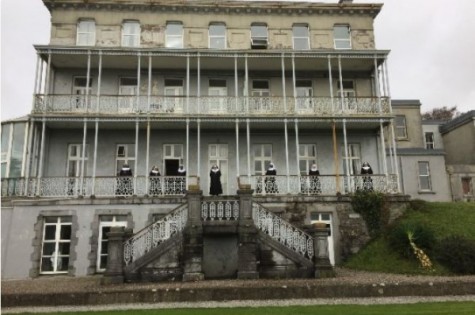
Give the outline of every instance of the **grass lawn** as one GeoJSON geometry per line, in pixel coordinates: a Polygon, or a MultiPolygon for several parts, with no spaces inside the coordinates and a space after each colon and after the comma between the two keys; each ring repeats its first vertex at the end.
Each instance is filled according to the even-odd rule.
{"type": "MultiPolygon", "coordinates": [[[[451,235],[458,235],[475,240],[475,203],[447,203],[427,203],[425,207],[418,211],[408,210],[403,217],[398,220],[398,222],[417,222],[433,230],[436,238],[441,239],[451,235]]],[[[350,268],[371,271],[408,274],[428,274],[445,275],[450,274],[445,268],[435,263],[435,271],[426,271],[419,267],[418,261],[413,260],[403,259],[398,254],[391,250],[385,237],[382,235],[372,241],[356,255],[352,257],[344,265],[350,268]]]]}
{"type": "MultiPolygon", "coordinates": [[[[307,306],[269,307],[249,308],[251,307],[235,308],[190,309],[166,309],[144,310],[111,311],[95,312],[87,312],[88,315],[156,315],[158,314],[169,315],[253,315],[257,314],[262,315],[312,315],[316,314],[321,315],[387,315],[395,314],[414,315],[424,314],[429,315],[452,315],[473,314],[475,309],[475,302],[440,302],[436,303],[425,303],[393,305],[329,305],[307,306]]],[[[61,312],[62,315],[72,314],[77,315],[83,315],[85,312],[61,312]]],[[[37,315],[42,313],[34,313],[37,315]]]]}

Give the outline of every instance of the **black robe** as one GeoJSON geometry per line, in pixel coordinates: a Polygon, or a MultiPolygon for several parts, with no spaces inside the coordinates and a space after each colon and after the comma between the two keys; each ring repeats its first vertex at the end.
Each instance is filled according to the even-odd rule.
{"type": "Polygon", "coordinates": [[[214,195],[218,196],[218,195],[223,193],[222,186],[220,178],[221,177],[221,173],[219,170],[216,172],[211,171],[210,174],[210,195],[214,195]]]}
{"type": "Polygon", "coordinates": [[[321,185],[320,181],[318,177],[320,174],[318,170],[312,171],[313,170],[309,170],[309,177],[310,175],[309,182],[309,193],[314,194],[321,193],[321,185]]]}
{"type": "MultiPolygon", "coordinates": [[[[369,176],[363,176],[363,190],[367,190],[372,191],[373,189],[373,182],[371,177],[369,176]]],[[[361,175],[368,175],[373,174],[372,168],[370,167],[366,171],[362,166],[361,171],[361,175]]]]}
{"type": "Polygon", "coordinates": [[[159,172],[155,172],[151,171],[149,174],[149,195],[153,195],[152,196],[161,194],[161,185],[160,178],[161,174],[159,172]]]}
{"type": "Polygon", "coordinates": [[[277,175],[276,169],[271,169],[273,170],[268,169],[266,172],[265,186],[265,192],[268,193],[278,193],[278,187],[277,185],[275,176],[277,175]]]}
{"type": "Polygon", "coordinates": [[[133,185],[131,177],[133,176],[132,172],[130,168],[122,168],[119,173],[119,177],[117,178],[116,195],[132,195],[133,193],[133,185]]]}

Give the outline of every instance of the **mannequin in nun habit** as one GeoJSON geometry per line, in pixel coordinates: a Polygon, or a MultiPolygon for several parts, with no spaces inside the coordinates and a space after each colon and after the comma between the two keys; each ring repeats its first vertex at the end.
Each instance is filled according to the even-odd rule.
{"type": "Polygon", "coordinates": [[[131,178],[133,175],[132,171],[128,164],[124,164],[119,172],[119,176],[117,179],[116,194],[119,195],[132,195],[133,191],[132,179],[131,178]]]}
{"type": "MultiPolygon", "coordinates": [[[[373,182],[371,177],[369,176],[363,176],[363,190],[368,190],[372,191],[373,189],[373,182]]],[[[372,168],[368,162],[364,162],[361,169],[361,175],[368,175],[373,174],[372,168]]]]}
{"type": "Polygon", "coordinates": [[[270,163],[269,166],[266,171],[265,188],[265,192],[268,193],[278,193],[278,187],[277,185],[275,176],[277,175],[276,169],[273,163],[270,163]]]}
{"type": "Polygon", "coordinates": [[[222,186],[220,178],[221,177],[221,173],[218,166],[217,165],[213,165],[210,172],[210,195],[218,196],[223,193],[222,186]]]}
{"type": "Polygon", "coordinates": [[[177,179],[176,193],[179,194],[185,194],[186,188],[186,170],[183,165],[180,165],[177,172],[178,174],[176,175],[180,178],[177,179]]]}
{"type": "Polygon", "coordinates": [[[161,175],[157,166],[153,166],[149,174],[149,194],[152,196],[161,194],[161,186],[160,177],[161,175]]]}
{"type": "Polygon", "coordinates": [[[316,164],[314,163],[313,163],[309,171],[309,193],[312,194],[316,194],[321,193],[321,185],[320,181],[318,177],[320,174],[316,164]]]}

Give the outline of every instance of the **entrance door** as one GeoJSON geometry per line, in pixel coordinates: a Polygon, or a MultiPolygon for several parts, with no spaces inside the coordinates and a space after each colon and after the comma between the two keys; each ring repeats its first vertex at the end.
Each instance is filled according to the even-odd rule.
{"type": "Polygon", "coordinates": [[[119,95],[119,106],[118,113],[132,113],[134,108],[134,104],[138,89],[137,88],[137,78],[120,78],[119,95]]]}
{"type": "Polygon", "coordinates": [[[332,218],[332,214],[330,213],[326,213],[312,212],[311,215],[311,224],[316,223],[320,223],[322,222],[326,224],[327,228],[329,228],[328,243],[328,251],[330,263],[335,266],[334,247],[333,235],[332,218]]]}
{"type": "Polygon", "coordinates": [[[165,96],[164,105],[165,103],[164,110],[167,112],[183,112],[183,79],[165,79],[165,85],[164,92],[165,96]]]}
{"type": "MultiPolygon", "coordinates": [[[[210,144],[208,152],[209,152],[209,169],[211,169],[211,166],[216,165],[218,166],[221,172],[221,182],[223,190],[223,195],[228,195],[228,184],[227,186],[228,180],[228,144],[210,144]]],[[[210,185],[210,183],[207,184],[210,185]]]]}
{"type": "Polygon", "coordinates": [[[163,149],[164,155],[163,160],[164,158],[164,176],[178,176],[178,171],[179,165],[183,163],[183,144],[165,144],[163,149]]]}
{"type": "Polygon", "coordinates": [[[73,106],[72,110],[74,111],[75,109],[82,110],[86,109],[89,105],[90,101],[86,105],[86,95],[91,93],[92,82],[92,78],[89,78],[89,86],[87,86],[87,78],[85,77],[76,77],[75,76],[74,81],[73,93],[75,96],[72,106],[73,106]]]}
{"type": "Polygon", "coordinates": [[[211,96],[209,103],[209,109],[211,113],[224,113],[226,110],[226,99],[227,93],[226,80],[211,79],[213,80],[209,80],[209,84],[208,95],[211,96]]]}

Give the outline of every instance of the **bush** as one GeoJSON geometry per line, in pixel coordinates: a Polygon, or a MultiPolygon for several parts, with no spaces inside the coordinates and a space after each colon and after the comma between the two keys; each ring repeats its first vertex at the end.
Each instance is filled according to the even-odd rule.
{"type": "Polygon", "coordinates": [[[436,252],[436,258],[438,262],[446,267],[453,272],[459,274],[475,274],[475,241],[459,236],[449,236],[439,242],[436,252]]]}
{"type": "Polygon", "coordinates": [[[409,201],[409,205],[412,210],[417,211],[425,211],[427,208],[427,203],[425,200],[417,199],[413,199],[409,201]]]}
{"type": "Polygon", "coordinates": [[[362,217],[367,225],[368,231],[371,237],[374,237],[378,235],[384,227],[386,227],[389,217],[389,211],[385,196],[384,194],[376,192],[364,190],[358,190],[352,195],[351,200],[352,207],[355,212],[361,214],[362,217]]]}
{"type": "Polygon", "coordinates": [[[388,241],[391,248],[403,257],[408,258],[416,258],[413,249],[410,244],[408,236],[408,232],[413,233],[413,240],[416,245],[423,250],[426,254],[430,254],[434,248],[436,243],[434,234],[432,230],[423,225],[416,223],[411,223],[403,222],[394,227],[390,232],[388,236],[388,241]]]}

